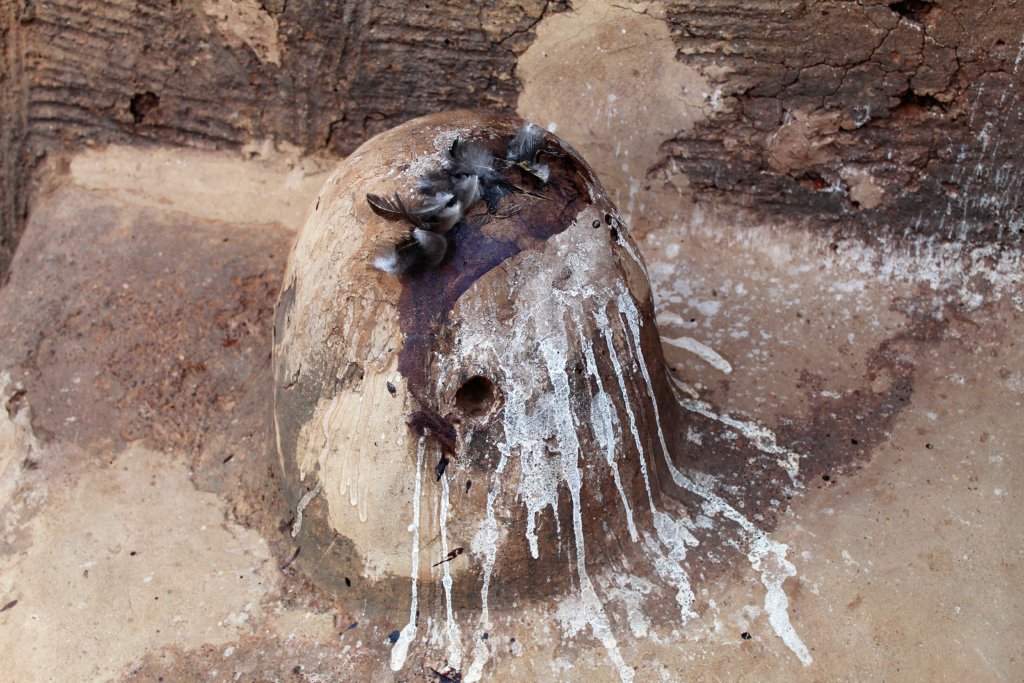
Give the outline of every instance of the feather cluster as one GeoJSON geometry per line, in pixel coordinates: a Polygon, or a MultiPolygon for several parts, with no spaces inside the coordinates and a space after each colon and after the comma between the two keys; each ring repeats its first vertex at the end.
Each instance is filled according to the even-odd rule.
{"type": "Polygon", "coordinates": [[[422,175],[416,180],[414,198],[405,201],[397,192],[390,197],[369,193],[365,197],[374,213],[390,221],[402,221],[411,225],[411,231],[403,240],[379,253],[374,261],[374,266],[381,271],[393,274],[436,267],[443,261],[448,249],[447,233],[483,198],[487,203],[489,212],[493,212],[500,197],[510,192],[526,192],[505,179],[498,169],[499,164],[506,168],[517,167],[535,178],[542,184],[548,182],[549,166],[538,161],[544,150],[545,132],[534,125],[527,122],[514,136],[507,149],[505,159],[498,162],[491,151],[481,143],[456,139],[449,148],[443,168],[422,175]]]}

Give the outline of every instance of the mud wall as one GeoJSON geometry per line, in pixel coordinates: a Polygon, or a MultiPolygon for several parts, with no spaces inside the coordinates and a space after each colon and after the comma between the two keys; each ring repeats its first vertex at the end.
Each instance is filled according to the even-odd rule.
{"type": "MultiPolygon", "coordinates": [[[[629,103],[620,102],[634,117],[598,134],[590,121],[572,141],[590,159],[591,147],[614,145],[629,155],[633,130],[656,129],[646,154],[611,169],[608,184],[642,194],[648,222],[739,210],[761,222],[836,227],[850,235],[884,231],[983,241],[1020,241],[1024,220],[1017,164],[1024,132],[1020,88],[1022,5],[1007,2],[786,0],[738,3],[725,0],[614,5],[576,1],[563,42],[580,35],[587,7],[633,15],[649,32],[640,39],[665,52],[699,82],[672,69],[656,74],[626,53],[595,72],[593,62],[548,59],[530,72],[538,83],[554,72],[564,87],[544,90],[548,102],[586,121],[594,108],[573,95],[575,87],[603,91],[608,80],[632,84],[629,103]],[[682,120],[658,118],[675,96],[685,90],[693,111],[682,120]]],[[[335,4],[274,0],[75,3],[68,0],[5,0],[0,24],[3,46],[0,140],[0,273],[5,270],[24,221],[27,179],[47,154],[80,146],[130,141],[254,151],[269,140],[311,152],[347,153],[369,136],[418,115],[459,106],[513,112],[527,83],[519,63],[543,21],[570,8],[567,2],[483,2],[468,10],[459,3],[344,2],[335,4]]],[[[635,33],[596,32],[584,47],[614,56],[635,33]]]]}

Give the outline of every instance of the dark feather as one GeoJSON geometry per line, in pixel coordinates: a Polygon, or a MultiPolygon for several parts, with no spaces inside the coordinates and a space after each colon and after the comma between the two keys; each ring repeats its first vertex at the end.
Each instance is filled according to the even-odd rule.
{"type": "Polygon", "coordinates": [[[393,274],[397,274],[433,268],[440,264],[446,255],[448,246],[446,238],[442,235],[430,232],[426,230],[414,228],[412,235],[379,255],[374,262],[375,267],[381,271],[393,274]]]}
{"type": "Polygon", "coordinates": [[[479,142],[463,142],[457,138],[452,144],[448,153],[449,157],[447,167],[448,173],[453,176],[464,175],[475,175],[485,179],[490,179],[495,176],[494,159],[492,152],[479,142]]]}
{"type": "Polygon", "coordinates": [[[419,194],[427,196],[433,196],[442,192],[450,192],[452,184],[449,174],[443,171],[433,171],[421,176],[417,179],[416,190],[419,194]]]}
{"type": "Polygon", "coordinates": [[[545,132],[534,124],[526,122],[517,132],[510,143],[507,151],[506,158],[515,163],[520,163],[532,164],[536,162],[538,156],[542,149],[545,138],[545,132]]]}
{"type": "Polygon", "coordinates": [[[392,198],[386,197],[371,193],[366,194],[367,201],[373,211],[380,216],[390,221],[407,220],[411,220],[407,208],[396,191],[392,198]]]}

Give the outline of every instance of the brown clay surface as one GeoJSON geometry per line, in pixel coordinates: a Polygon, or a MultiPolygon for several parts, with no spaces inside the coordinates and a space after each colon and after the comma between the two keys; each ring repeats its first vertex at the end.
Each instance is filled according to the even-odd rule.
{"type": "MultiPolygon", "coordinates": [[[[803,490],[775,506],[765,455],[723,421],[694,413],[685,459],[695,470],[718,472],[717,491],[763,515],[756,520],[787,546],[798,575],[784,582],[792,624],[814,661],[804,667],[770,626],[759,577],[737,551],[692,556],[712,569],[694,583],[699,615],[673,630],[621,610],[612,614],[624,656],[642,680],[1020,680],[1024,674],[1022,599],[1024,351],[1020,240],[1020,7],[952,1],[765,3],[744,9],[725,2],[580,6],[536,23],[554,5],[520,11],[486,35],[460,30],[460,49],[480,52],[462,80],[451,80],[450,49],[426,36],[452,11],[347,8],[310,22],[301,3],[182,3],[131,10],[111,2],[99,10],[49,2],[3,3],[2,150],[5,246],[17,241],[30,159],[50,155],[8,283],[0,291],[0,642],[1,680],[441,680],[427,668],[389,671],[389,634],[403,624],[365,619],[357,595],[326,595],[295,569],[288,511],[266,460],[271,314],[296,220],[315,201],[317,161],[259,164],[286,140],[308,153],[321,147],[345,153],[368,134],[415,114],[456,104],[511,109],[558,127],[619,194],[650,269],[667,360],[715,413],[771,428],[779,443],[802,454],[803,490]],[[157,148],[154,159],[186,173],[133,171],[123,149],[65,156],[64,146],[140,141],[237,149],[230,157],[157,148]],[[649,96],[636,87],[635,63],[701,90],[649,96]],[[584,67],[604,74],[591,101],[574,96],[584,67]],[[560,45],[576,45],[579,60],[542,61],[560,45]],[[5,85],[31,82],[29,102],[5,85]],[[389,64],[423,64],[394,79],[389,64]],[[508,51],[489,51],[503,35],[508,51]]],[[[586,630],[566,639],[554,605],[542,602],[495,618],[488,680],[619,680],[586,630]]],[[[636,591],[604,577],[600,589],[610,596],[636,591]]]]}
{"type": "MultiPolygon", "coordinates": [[[[324,596],[293,570],[285,512],[269,469],[263,466],[270,309],[290,237],[285,228],[220,224],[182,212],[139,208],[58,178],[39,207],[0,305],[13,342],[6,348],[5,489],[3,602],[18,601],[2,614],[4,657],[30,680],[134,671],[137,680],[215,678],[331,675],[387,679],[387,635],[402,624],[365,622],[349,596],[324,596]],[[169,613],[120,605],[189,591],[194,577],[228,570],[227,558],[185,545],[202,541],[202,526],[245,540],[240,580],[217,590],[217,602],[169,613]],[[80,657],[55,660],[34,650],[30,625],[40,620],[79,645],[80,657]],[[174,498],[175,532],[163,530],[165,497],[174,498]],[[125,634],[107,638],[101,658],[93,644],[97,632],[125,634]],[[137,628],[115,628],[134,610],[137,628]],[[29,295],[46,305],[19,306],[29,295]]],[[[1024,398],[1019,288],[985,268],[965,285],[934,290],[914,283],[930,266],[897,251],[872,263],[862,251],[752,227],[726,238],[697,230],[652,232],[643,243],[661,309],[662,337],[697,337],[732,364],[728,375],[676,346],[665,345],[670,364],[719,412],[773,427],[781,443],[807,454],[806,489],[762,523],[789,547],[798,575],[785,583],[792,621],[815,661],[805,669],[774,634],[762,609],[763,587],[740,556],[724,553],[722,569],[697,582],[699,615],[673,634],[649,625],[644,638],[624,638],[623,655],[646,677],[872,678],[896,670],[896,678],[954,680],[982,668],[1008,680],[1020,671],[1020,648],[989,634],[1019,629],[1020,567],[1012,539],[1019,537],[1020,436],[1011,419],[1024,398]],[[966,644],[951,661],[946,644],[956,638],[966,644]]],[[[552,618],[542,604],[495,620],[494,676],[568,676],[615,680],[602,649],[583,634],[564,642],[540,630],[552,618]]],[[[730,501],[757,506],[766,484],[748,469],[763,456],[726,424],[693,415],[689,455],[696,470],[717,471],[730,501]]],[[[420,680],[412,669],[395,680],[420,680]]]]}

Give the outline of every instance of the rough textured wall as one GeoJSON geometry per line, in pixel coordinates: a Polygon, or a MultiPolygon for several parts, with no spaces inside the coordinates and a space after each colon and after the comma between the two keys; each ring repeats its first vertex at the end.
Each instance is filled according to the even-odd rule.
{"type": "Polygon", "coordinates": [[[525,88],[519,112],[553,124],[591,159],[640,234],[666,223],[698,224],[711,215],[711,224],[745,223],[839,229],[840,236],[909,235],[976,241],[1020,241],[1024,218],[1018,160],[1024,128],[1021,59],[1024,7],[1013,3],[952,0],[895,2],[826,0],[761,2],[704,1],[624,6],[577,0],[573,13],[555,16],[538,25],[537,40],[519,62],[525,88]]]}
{"type": "Polygon", "coordinates": [[[195,145],[237,145],[271,136],[310,151],[322,148],[345,154],[367,137],[410,117],[456,107],[514,108],[517,89],[514,77],[516,55],[528,44],[530,27],[556,5],[536,0],[512,7],[493,0],[467,10],[459,4],[349,1],[337,3],[229,0],[81,3],[69,0],[36,2],[33,21],[25,27],[31,92],[30,124],[40,140],[148,140],[195,145]]]}
{"type": "MultiPolygon", "coordinates": [[[[562,34],[576,53],[604,50],[603,62],[566,56],[541,62],[540,71],[561,75],[561,86],[542,95],[585,131],[574,142],[589,159],[593,148],[615,144],[615,156],[639,150],[628,165],[605,170],[614,195],[620,189],[647,211],[636,223],[638,233],[664,220],[738,208],[765,222],[834,226],[846,234],[909,233],[984,241],[1020,241],[1024,223],[1019,158],[1022,120],[1020,55],[1024,8],[1015,2],[954,0],[688,1],[618,5],[578,0],[573,20],[585,31],[594,6],[616,14],[615,25],[638,24],[645,32],[642,42],[623,48],[624,33],[562,34]],[[613,81],[631,84],[630,101],[616,103],[635,116],[619,130],[588,121],[596,105],[579,94],[605,91],[613,81]],[[638,48],[672,54],[676,65],[634,60],[638,48]],[[663,116],[683,97],[700,100],[663,116]]],[[[78,145],[144,141],[206,147],[255,149],[266,140],[344,155],[368,136],[424,113],[460,107],[514,111],[522,86],[521,57],[542,21],[567,8],[568,2],[485,2],[467,9],[459,3],[344,2],[335,4],[271,0],[76,3],[69,0],[29,1],[3,4],[3,217],[0,226],[0,272],[17,240],[25,205],[23,184],[40,154],[78,145]]]]}
{"type": "Polygon", "coordinates": [[[516,58],[530,42],[532,28],[546,13],[563,9],[566,3],[530,0],[512,5],[490,0],[467,10],[459,3],[348,2],[326,3],[274,0],[203,0],[84,3],[70,0],[26,0],[17,4],[4,0],[2,125],[3,217],[0,227],[0,274],[4,271],[21,231],[25,202],[23,185],[33,168],[18,155],[27,137],[34,156],[86,145],[148,142],[214,148],[258,148],[267,138],[310,152],[324,150],[344,155],[368,137],[407,119],[440,110],[464,107],[513,111],[518,90],[515,74],[516,58]],[[27,98],[27,124],[20,125],[24,108],[18,98],[27,98]],[[15,78],[24,69],[23,83],[15,78]]]}
{"type": "Polygon", "coordinates": [[[21,63],[17,56],[19,48],[15,3],[10,0],[0,0],[0,284],[6,280],[6,273],[19,237],[27,200],[23,191],[26,179],[23,169],[25,164],[24,90],[21,83],[21,63]]]}
{"type": "Polygon", "coordinates": [[[981,240],[1020,240],[1024,222],[1019,165],[1024,120],[1021,61],[1024,6],[1011,2],[960,0],[843,2],[815,0],[748,3],[722,2],[676,2],[666,11],[679,57],[720,81],[717,96],[725,105],[710,124],[666,142],[662,165],[681,169],[697,193],[714,201],[826,224],[837,220],[864,232],[889,229],[981,240]]]}

